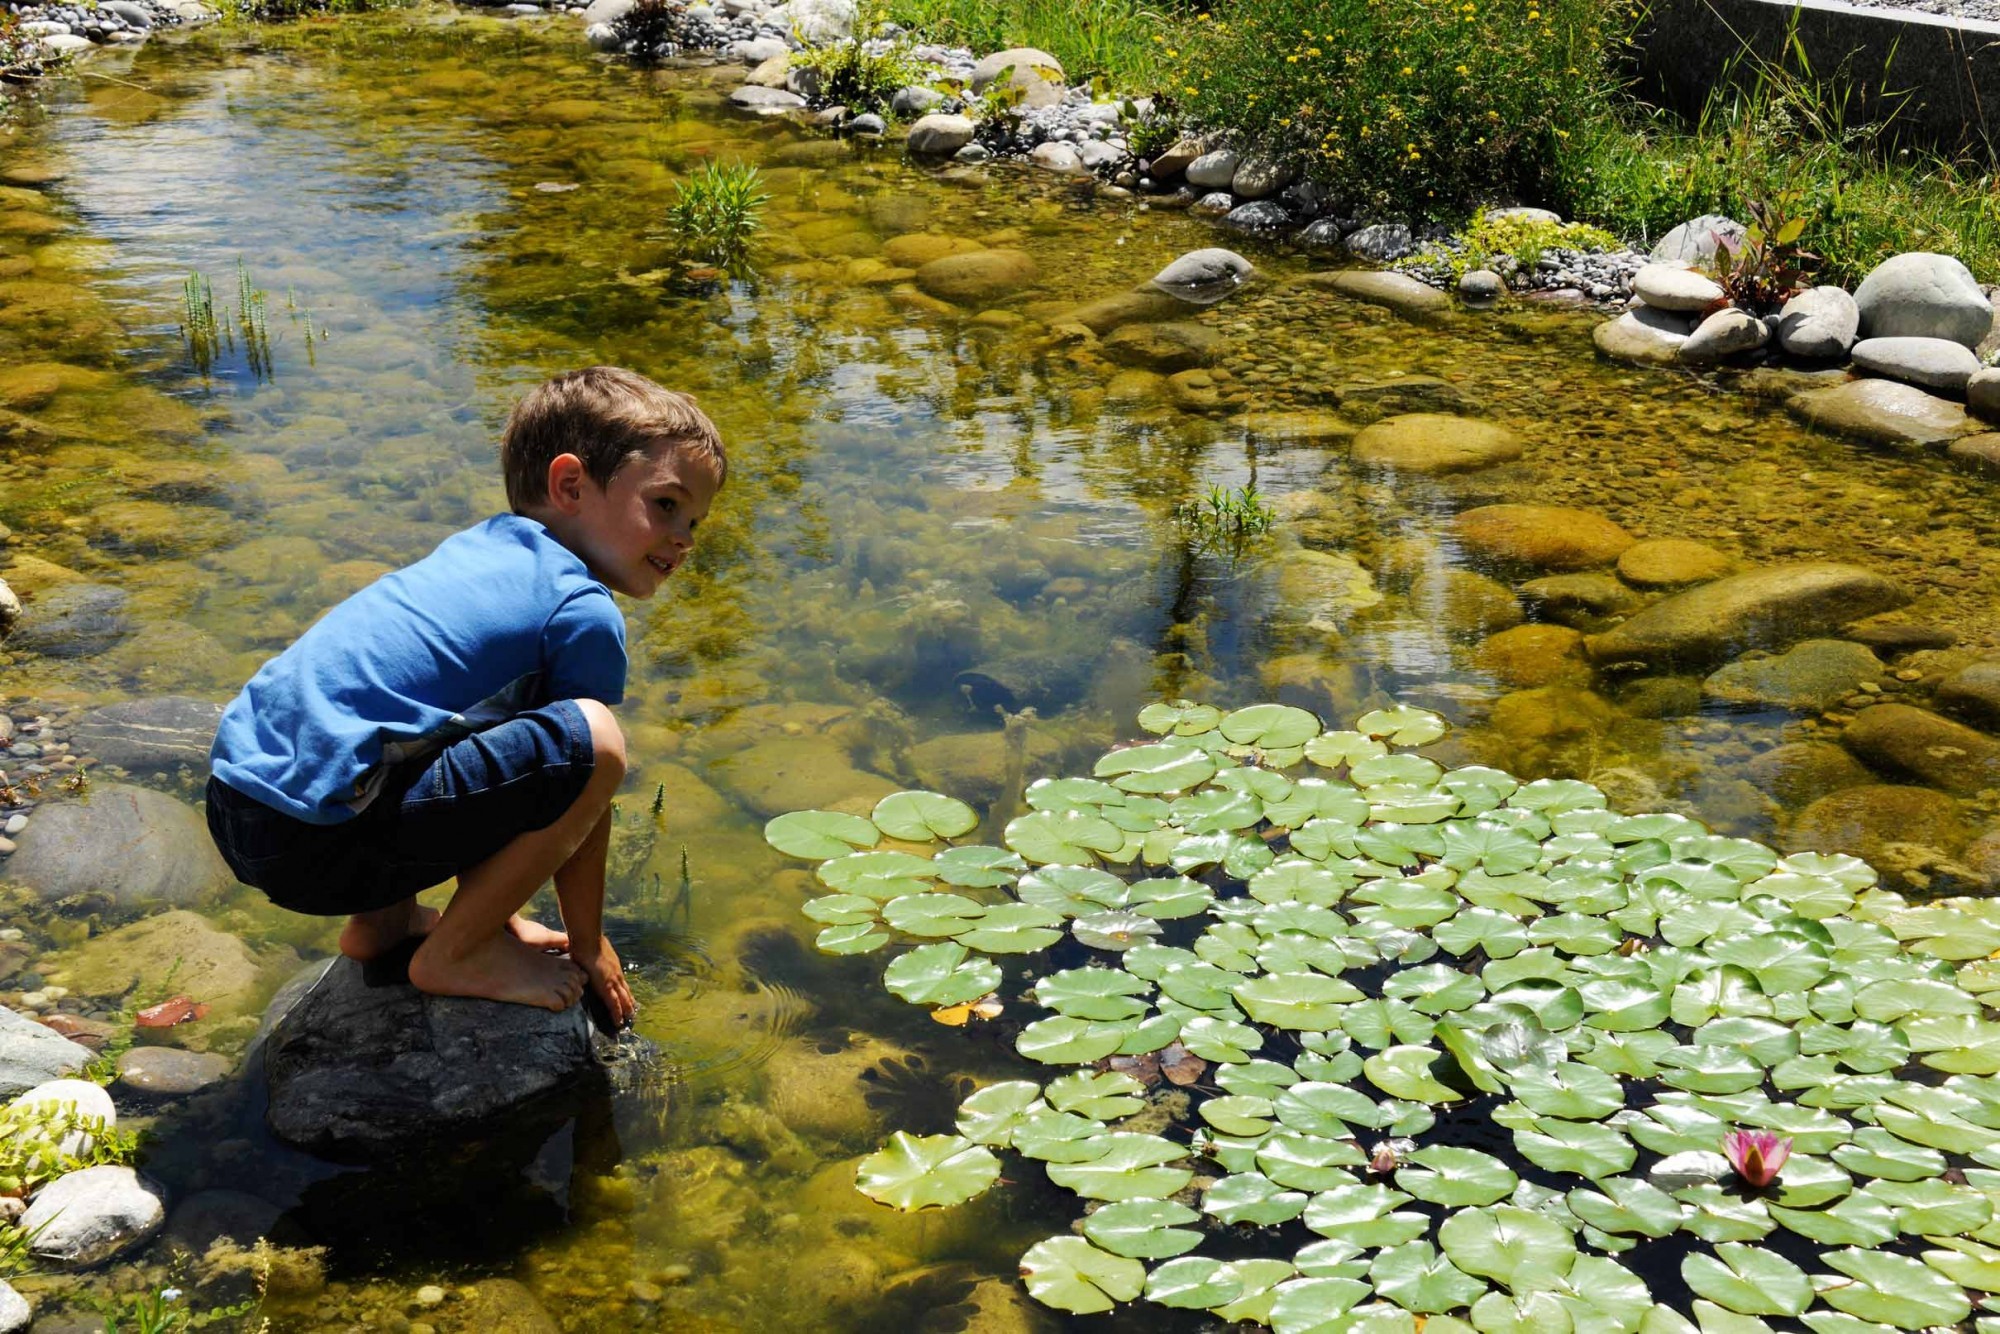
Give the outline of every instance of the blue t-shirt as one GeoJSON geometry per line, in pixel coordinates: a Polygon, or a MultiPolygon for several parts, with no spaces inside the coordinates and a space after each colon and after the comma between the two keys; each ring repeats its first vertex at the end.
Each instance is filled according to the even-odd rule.
{"type": "Polygon", "coordinates": [[[612,706],[622,701],[627,667],[623,617],[604,585],[537,521],[505,513],[450,537],[424,559],[379,579],[332,609],[286,650],[261,668],[224,712],[211,755],[214,774],[233,789],[306,822],[329,825],[350,819],[372,800],[390,766],[557,699],[590,698],[612,706]]]}

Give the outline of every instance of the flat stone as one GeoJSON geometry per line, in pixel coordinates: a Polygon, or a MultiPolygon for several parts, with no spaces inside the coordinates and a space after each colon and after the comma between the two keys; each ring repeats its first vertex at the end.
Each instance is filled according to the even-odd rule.
{"type": "Polygon", "coordinates": [[[28,605],[8,642],[10,650],[60,658],[92,657],[112,647],[132,629],[125,611],[128,596],[120,587],[77,581],[54,587],[28,605]]]}
{"type": "Polygon", "coordinates": [[[1035,284],[1041,274],[1031,256],[1019,250],[997,249],[964,253],[935,260],[918,268],[914,277],[918,287],[931,296],[960,305],[986,306],[1016,295],[1035,284]]]}
{"type": "Polygon", "coordinates": [[[1990,477],[2000,477],[2000,433],[1985,432],[1963,437],[1951,443],[1947,449],[1947,457],[1953,465],[1964,471],[1990,477]]]}
{"type": "Polygon", "coordinates": [[[1517,504],[1501,504],[1472,509],[1458,515],[1453,525],[1460,541],[1471,555],[1508,566],[1523,567],[1544,572],[1577,572],[1610,564],[1636,540],[1615,522],[1592,512],[1556,506],[1517,504]]]}
{"type": "Polygon", "coordinates": [[[1871,860],[1878,858],[1886,845],[1913,842],[1953,853],[1966,842],[1966,832],[1959,817],[1957,801],[1930,788],[1877,784],[1843,788],[1810,804],[1793,822],[1782,843],[1786,851],[1841,852],[1871,860]]]}
{"type": "Polygon", "coordinates": [[[84,1069],[95,1058],[93,1052],[8,1008],[0,1007],[0,1096],[11,1097],[54,1080],[62,1079],[84,1069]]]}
{"type": "Polygon", "coordinates": [[[936,260],[954,255],[978,252],[985,248],[972,239],[929,232],[917,232],[893,237],[883,245],[882,257],[890,264],[899,268],[917,269],[936,260]]]}
{"type": "Polygon", "coordinates": [[[2000,731],[2000,660],[1988,660],[1973,663],[1956,671],[1940,682],[1934,698],[1938,708],[1986,731],[2000,731]]]}
{"type": "Polygon", "coordinates": [[[216,1053],[202,1053],[167,1047],[139,1047],[127,1051],[118,1060],[118,1086],[122,1089],[155,1096],[178,1096],[194,1093],[227,1079],[231,1068],[229,1059],[216,1053]]]}
{"type": "Polygon", "coordinates": [[[109,705],[83,713],[75,722],[72,742],[79,750],[95,756],[99,761],[137,772],[166,770],[179,766],[205,767],[223,707],[210,701],[181,696],[160,696],[109,705]]]}
{"type": "Polygon", "coordinates": [[[1906,613],[1893,612],[1863,618],[1847,625],[1840,630],[1841,637],[1864,645],[1882,655],[1893,656],[1920,650],[1949,648],[1957,642],[1957,634],[1948,628],[1911,619],[1906,613]]]}
{"type": "Polygon", "coordinates": [[[1618,558],[1618,575],[1635,587],[1649,589],[1674,589],[1711,581],[1735,572],[1739,565],[1733,558],[1702,543],[1687,539],[1665,538],[1638,541],[1627,547],[1618,558]]]}
{"type": "Polygon", "coordinates": [[[1713,279],[1691,269],[1675,265],[1649,264],[1639,269],[1632,279],[1632,289],[1649,308],[1679,312],[1701,312],[1724,299],[1724,291],[1713,279]]]}
{"type": "Polygon", "coordinates": [[[1082,160],[1075,148],[1068,144],[1050,141],[1038,145],[1029,153],[1029,160],[1039,168],[1059,174],[1079,174],[1085,170],[1082,160]]]}
{"type": "Polygon", "coordinates": [[[1187,313],[1185,303],[1161,292],[1142,289],[1103,297],[1079,306],[1058,309],[1060,313],[1050,319],[1051,324],[1069,323],[1080,324],[1096,335],[1103,336],[1126,324],[1170,321],[1176,316],[1187,313]]]}
{"type": "Polygon", "coordinates": [[[1328,288],[1349,299],[1385,309],[1419,323],[1434,323],[1451,313],[1452,301],[1448,294],[1405,274],[1389,271],[1343,270],[1330,273],[1306,275],[1301,281],[1328,288]]]}
{"type": "Polygon", "coordinates": [[[1859,379],[1837,386],[1805,392],[1788,400],[1787,409],[1799,421],[1834,434],[1881,446],[1937,446],[1973,429],[1962,406],[1911,385],[1885,379],[1859,379]]]}
{"type": "Polygon", "coordinates": [[[1389,263],[1415,253],[1416,243],[1410,228],[1403,223],[1381,223],[1362,227],[1347,234],[1341,242],[1348,252],[1356,257],[1379,263],[1389,263]]]}
{"type": "Polygon", "coordinates": [[[1481,470],[1522,457],[1523,444],[1513,432],[1494,423],[1442,414],[1420,413],[1391,417],[1367,427],[1355,436],[1351,457],[1357,465],[1407,473],[1440,475],[1481,470]]]}
{"type": "Polygon", "coordinates": [[[1477,404],[1457,385],[1440,377],[1407,373],[1377,381],[1340,383],[1333,386],[1330,393],[1340,410],[1364,425],[1392,415],[1429,412],[1451,415],[1465,415],[1476,410],[1477,404]]]}
{"type": "Polygon", "coordinates": [[[1910,779],[1956,795],[1969,796],[1984,789],[2000,787],[2000,741],[1937,714],[1905,704],[1882,704],[1859,711],[1842,735],[1842,743],[1860,759],[1888,777],[1910,779]]]}
{"type": "Polygon", "coordinates": [[[1104,354],[1117,363],[1170,373],[1210,364],[1220,352],[1224,343],[1222,336],[1206,326],[1193,322],[1170,322],[1131,324],[1118,328],[1104,340],[1104,354]]]}
{"type": "Polygon", "coordinates": [[[190,904],[227,887],[234,879],[212,844],[204,818],[189,805],[155,790],[126,784],[94,782],[90,802],[56,802],[43,807],[19,840],[19,849],[7,863],[8,878],[29,886],[45,901],[100,894],[127,911],[149,906],[190,904]]]}
{"type": "Polygon", "coordinates": [[[1252,263],[1232,250],[1219,247],[1209,247],[1188,252],[1180,256],[1159,271],[1148,284],[1153,290],[1189,304],[1207,305],[1221,300],[1249,280],[1255,271],[1252,263]]]}
{"type": "Polygon", "coordinates": [[[1691,331],[1691,320],[1677,313],[1641,306],[1626,311],[1615,319],[1601,323],[1592,330],[1593,343],[1599,353],[1611,359],[1647,365],[1673,365],[1678,363],[1680,349],[1686,342],[1691,331]]]}
{"type": "Polygon", "coordinates": [[[1740,309],[1731,307],[1714,312],[1700,323],[1679,350],[1679,359],[1683,364],[1707,365],[1762,348],[1769,341],[1770,333],[1765,322],[1740,309]]]}
{"type": "Polygon", "coordinates": [[[1859,331],[1863,339],[1907,337],[1939,338],[1955,342],[1969,349],[1978,347],[1993,325],[1993,307],[1966,266],[1952,256],[1926,252],[1913,252],[1891,256],[1868,274],[1854,293],[1859,316],[1859,331]]]}
{"type": "Polygon", "coordinates": [[[1852,346],[1851,355],[1855,367],[1859,370],[1954,396],[1963,396],[1968,380],[1981,369],[1978,358],[1962,344],[1943,339],[1908,337],[1865,338],[1852,346]]]}
{"type": "Polygon", "coordinates": [[[746,84],[771,88],[784,88],[791,68],[791,55],[788,51],[760,63],[745,78],[746,84]]]}
{"type": "Polygon", "coordinates": [[[1022,91],[1021,108],[1033,109],[1060,104],[1065,86],[1065,71],[1056,56],[1035,48],[1015,47],[992,53],[976,62],[971,73],[970,88],[975,95],[983,93],[1006,73],[1010,85],[1022,91]]]}
{"type": "Polygon", "coordinates": [[[1529,581],[1521,586],[1518,594],[1531,613],[1542,619],[1577,628],[1594,628],[1610,617],[1625,613],[1639,604],[1640,598],[1617,578],[1605,573],[1581,573],[1549,576],[1529,581]]]}
{"type": "Polygon", "coordinates": [[[1650,666],[1679,665],[1698,667],[1717,665],[1753,648],[1779,651],[1805,639],[1823,636],[1849,621],[1902,606],[1909,595],[1883,575],[1852,565],[1820,562],[1776,565],[1724,578],[1671,596],[1640,611],[1619,626],[1586,641],[1586,651],[1598,663],[1637,662],[1650,666]]]}
{"type": "Polygon", "coordinates": [[[1812,360],[1834,360],[1844,357],[1858,336],[1859,310],[1851,294],[1838,286],[1817,286],[1790,298],[1779,311],[1777,336],[1781,349],[1791,356],[1812,360]]]}
{"type": "Polygon", "coordinates": [[[807,109],[806,99],[784,89],[745,85],[732,92],[727,99],[732,106],[762,115],[780,115],[807,109]]]}
{"type": "Polygon", "coordinates": [[[1746,768],[1752,782],[1790,809],[1801,809],[1838,790],[1875,783],[1875,777],[1841,746],[1821,740],[1783,744],[1757,755],[1746,768]]]}
{"type": "Polygon", "coordinates": [[[1166,181],[1184,173],[1187,167],[1204,153],[1205,149],[1202,139],[1198,136],[1182,136],[1170,148],[1153,159],[1151,163],[1151,175],[1157,180],[1166,181]]]}
{"type": "Polygon", "coordinates": [[[1877,680],[1884,666],[1868,648],[1842,640],[1813,639],[1799,643],[1782,654],[1765,658],[1741,660],[1726,665],[1708,677],[1703,686],[1707,698],[1738,707],[1782,709],[1802,713],[1817,713],[1832,707],[1864,682],[1877,680]]]}
{"type": "Polygon", "coordinates": [[[32,1200],[19,1225],[32,1238],[31,1247],[34,1256],[59,1266],[83,1268],[107,1261],[143,1243],[160,1230],[166,1217],[161,1191],[128,1166],[99,1165],[68,1173],[43,1188],[32,1200]]]}

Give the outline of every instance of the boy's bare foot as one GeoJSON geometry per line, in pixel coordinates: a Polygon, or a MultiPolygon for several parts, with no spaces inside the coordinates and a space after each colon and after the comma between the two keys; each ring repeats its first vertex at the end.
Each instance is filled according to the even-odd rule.
{"type": "Polygon", "coordinates": [[[568,951],[570,938],[566,932],[549,928],[534,920],[516,913],[507,923],[507,930],[516,939],[538,951],[568,951]]]}
{"type": "Polygon", "coordinates": [[[420,904],[411,898],[385,908],[351,916],[341,933],[338,946],[342,954],[361,962],[367,962],[383,955],[410,937],[427,935],[440,917],[438,910],[420,904]]]}
{"type": "Polygon", "coordinates": [[[561,1011],[577,1002],[586,983],[582,970],[565,958],[539,952],[503,931],[476,941],[461,958],[449,958],[434,937],[427,939],[412,958],[409,969],[410,982],[418,989],[431,994],[490,999],[561,1011]]]}

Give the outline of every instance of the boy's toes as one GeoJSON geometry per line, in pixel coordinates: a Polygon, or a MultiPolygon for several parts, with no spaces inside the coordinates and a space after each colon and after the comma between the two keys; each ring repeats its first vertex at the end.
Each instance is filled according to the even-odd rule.
{"type": "Polygon", "coordinates": [[[567,951],[569,941],[567,933],[547,927],[540,923],[517,914],[507,922],[507,931],[522,943],[538,951],[567,951]]]}

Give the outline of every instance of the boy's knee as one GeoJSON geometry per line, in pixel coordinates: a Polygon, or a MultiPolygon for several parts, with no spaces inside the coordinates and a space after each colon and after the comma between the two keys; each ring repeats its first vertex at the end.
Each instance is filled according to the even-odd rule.
{"type": "Polygon", "coordinates": [[[626,769],[626,752],[623,734],[610,710],[600,702],[588,698],[575,701],[589,725],[595,760],[595,767],[600,772],[609,772],[622,779],[626,769]]]}

